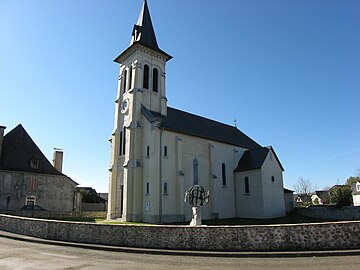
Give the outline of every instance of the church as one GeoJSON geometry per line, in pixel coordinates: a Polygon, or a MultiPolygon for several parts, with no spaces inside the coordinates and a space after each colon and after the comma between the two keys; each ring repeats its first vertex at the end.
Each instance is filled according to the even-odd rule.
{"type": "Polygon", "coordinates": [[[158,46],[147,3],[145,0],[137,22],[133,28],[130,46],[121,53],[114,61],[120,64],[120,72],[118,82],[118,93],[116,99],[114,129],[110,139],[111,149],[109,184],[108,219],[162,224],[163,223],[187,221],[192,217],[191,207],[183,201],[186,190],[193,185],[200,185],[210,192],[209,204],[201,207],[201,219],[250,218],[273,218],[285,215],[285,207],[283,181],[283,168],[272,146],[263,147],[250,138],[236,127],[225,124],[167,106],[165,69],[167,63],[172,57],[158,46]]]}

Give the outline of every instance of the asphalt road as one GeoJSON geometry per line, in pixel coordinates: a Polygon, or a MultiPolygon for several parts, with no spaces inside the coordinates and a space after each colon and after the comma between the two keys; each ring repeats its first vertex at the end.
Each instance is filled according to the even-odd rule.
{"type": "Polygon", "coordinates": [[[58,269],[71,270],[80,269],[84,270],[97,269],[110,270],[115,269],[178,269],[254,269],[269,270],[274,269],[278,270],[285,269],[299,269],[304,270],[309,269],[320,270],[339,269],[343,270],[350,269],[359,269],[360,256],[324,257],[279,258],[230,258],[208,257],[186,256],[162,255],[137,254],[131,253],[91,250],[82,248],[52,245],[22,241],[0,237],[0,270],[23,270],[23,269],[36,270],[46,269],[47,270],[58,269]]]}

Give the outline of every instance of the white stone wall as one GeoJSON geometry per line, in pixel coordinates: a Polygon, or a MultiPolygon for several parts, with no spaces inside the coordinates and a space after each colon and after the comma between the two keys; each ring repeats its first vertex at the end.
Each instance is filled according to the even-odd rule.
{"type": "Polygon", "coordinates": [[[269,218],[285,216],[285,210],[283,182],[282,171],[280,166],[276,159],[274,154],[270,150],[263,164],[262,169],[262,183],[263,189],[264,211],[264,216],[262,217],[269,218]]]}
{"type": "Polygon", "coordinates": [[[236,174],[236,216],[244,218],[260,218],[264,217],[264,198],[262,182],[261,176],[262,178],[261,169],[256,169],[258,170],[253,170],[244,172],[240,172],[236,174]],[[248,177],[249,181],[249,193],[245,193],[245,177],[248,177]]]}

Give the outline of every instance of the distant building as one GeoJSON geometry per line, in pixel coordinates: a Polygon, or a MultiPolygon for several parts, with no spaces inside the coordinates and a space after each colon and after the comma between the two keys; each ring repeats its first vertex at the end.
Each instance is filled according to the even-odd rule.
{"type": "MultiPolygon", "coordinates": [[[[145,0],[138,20],[132,31],[131,45],[114,60],[120,64],[120,74],[118,84],[118,95],[116,101],[115,124],[111,139],[111,155],[109,185],[108,219],[119,219],[125,221],[140,221],[152,223],[159,223],[190,220],[192,214],[190,206],[184,204],[184,193],[190,186],[200,184],[210,191],[210,204],[201,209],[203,219],[243,217],[250,218],[269,218],[285,216],[285,203],[283,185],[283,168],[272,146],[263,147],[235,127],[212,120],[167,106],[167,100],[165,88],[165,65],[172,57],[158,47],[148,8],[145,0]]],[[[227,106],[219,101],[219,113],[227,106]]],[[[184,77],[192,76],[184,71],[184,77]]],[[[200,64],[195,61],[189,64],[200,64]]],[[[223,90],[219,97],[224,94],[223,90]]]]}
{"type": "Polygon", "coordinates": [[[19,210],[26,205],[37,205],[49,211],[73,211],[75,206],[75,195],[77,183],[67,176],[62,173],[63,152],[59,150],[54,151],[54,166],[50,163],[25,130],[22,125],[19,125],[4,136],[5,127],[0,126],[0,210],[19,210]]]}
{"type": "Polygon", "coordinates": [[[107,211],[107,193],[97,193],[96,190],[90,187],[78,187],[77,189],[80,195],[81,199],[80,207],[80,211],[86,212],[89,211],[107,211]]]}
{"type": "Polygon", "coordinates": [[[285,205],[285,209],[286,213],[289,213],[293,211],[296,205],[294,198],[294,191],[284,188],[284,193],[285,205]]]}
{"type": "Polygon", "coordinates": [[[352,184],[352,190],[353,202],[354,206],[360,206],[360,181],[358,181],[352,184]]]}

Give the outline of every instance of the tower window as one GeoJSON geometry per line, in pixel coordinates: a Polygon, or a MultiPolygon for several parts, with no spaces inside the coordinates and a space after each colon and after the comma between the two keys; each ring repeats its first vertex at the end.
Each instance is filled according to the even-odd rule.
{"type": "Polygon", "coordinates": [[[271,181],[274,182],[275,182],[275,180],[274,176],[271,176],[271,181]]]}
{"type": "Polygon", "coordinates": [[[123,155],[122,154],[122,152],[123,142],[122,144],[123,138],[123,133],[121,130],[120,134],[120,138],[119,149],[119,156],[123,155]]]}
{"type": "Polygon", "coordinates": [[[127,79],[127,70],[124,71],[123,80],[123,93],[127,92],[126,91],[127,79]]]}
{"type": "Polygon", "coordinates": [[[122,149],[122,154],[125,155],[125,151],[126,139],[126,127],[124,127],[123,130],[123,139],[122,144],[123,142],[122,149]]]}
{"type": "Polygon", "coordinates": [[[146,157],[149,157],[150,153],[150,148],[151,147],[147,146],[146,153],[146,157]]]}
{"type": "Polygon", "coordinates": [[[249,186],[249,181],[248,177],[245,177],[245,183],[244,181],[245,185],[245,193],[248,194],[250,193],[249,186]]]}
{"type": "Polygon", "coordinates": [[[164,157],[167,157],[168,155],[168,151],[166,150],[168,150],[166,145],[165,147],[164,145],[164,157]]]}
{"type": "Polygon", "coordinates": [[[149,89],[149,66],[147,65],[145,65],[143,71],[143,88],[148,89],[149,89]]]}
{"type": "Polygon", "coordinates": [[[155,67],[153,70],[153,90],[154,92],[158,92],[158,71],[155,67]]]}
{"type": "Polygon", "coordinates": [[[198,185],[199,184],[198,175],[198,162],[196,158],[193,161],[193,179],[194,185],[198,185]]]}
{"type": "Polygon", "coordinates": [[[222,182],[223,186],[226,186],[227,182],[226,184],[226,172],[225,163],[222,163],[222,182]]]}
{"type": "Polygon", "coordinates": [[[131,66],[130,65],[129,74],[129,78],[128,89],[131,89],[132,85],[132,76],[133,70],[131,66]]]}

